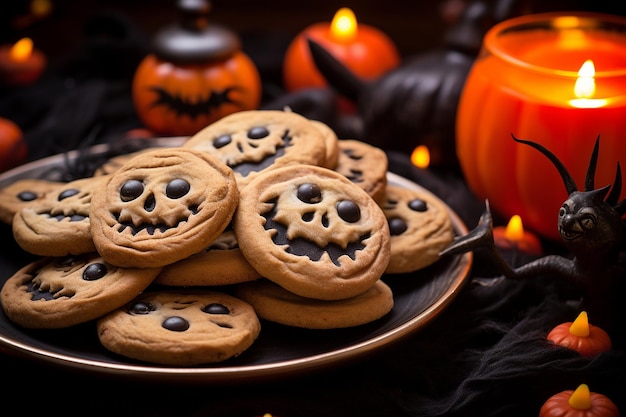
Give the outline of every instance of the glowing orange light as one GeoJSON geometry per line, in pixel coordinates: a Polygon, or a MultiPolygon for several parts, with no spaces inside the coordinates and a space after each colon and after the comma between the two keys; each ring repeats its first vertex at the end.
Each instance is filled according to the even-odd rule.
{"type": "Polygon", "coordinates": [[[520,215],[513,215],[510,219],[506,227],[505,232],[505,237],[513,242],[519,242],[523,240],[524,236],[524,230],[522,221],[520,215]]]}
{"type": "Polygon", "coordinates": [[[427,146],[423,145],[418,145],[413,151],[411,157],[411,161],[416,167],[425,169],[429,166],[430,162],[430,154],[427,146]]]}
{"type": "Polygon", "coordinates": [[[339,9],[335,14],[332,20],[330,27],[331,34],[334,39],[339,41],[348,42],[354,39],[357,35],[358,25],[355,15],[351,9],[343,7],[339,9]]]}
{"type": "Polygon", "coordinates": [[[29,38],[22,38],[13,45],[10,49],[9,53],[10,59],[16,62],[23,62],[29,59],[32,53],[33,47],[33,41],[29,38]]]}
{"type": "Polygon", "coordinates": [[[595,67],[592,60],[586,60],[579,69],[577,78],[574,87],[574,94],[577,99],[570,100],[570,104],[579,108],[595,108],[605,106],[608,100],[600,99],[594,99],[593,97],[596,89],[595,78],[595,67]]]}

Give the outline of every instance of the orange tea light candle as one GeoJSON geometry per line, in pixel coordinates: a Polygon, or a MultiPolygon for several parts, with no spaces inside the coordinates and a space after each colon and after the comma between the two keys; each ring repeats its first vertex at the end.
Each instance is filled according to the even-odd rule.
{"type": "Polygon", "coordinates": [[[12,45],[4,45],[0,46],[0,82],[3,84],[16,86],[29,85],[35,82],[40,77],[44,70],[46,65],[46,59],[43,53],[33,46],[33,41],[29,38],[23,38],[12,45]]]}
{"type": "Polygon", "coordinates": [[[519,250],[519,251],[535,255],[540,255],[542,252],[542,246],[538,237],[534,234],[524,229],[522,220],[519,215],[513,215],[510,219],[506,227],[500,226],[495,227],[493,231],[494,239],[496,246],[502,249],[509,250],[519,250]]]}
{"type": "Polygon", "coordinates": [[[519,17],[499,23],[490,29],[484,38],[482,50],[468,75],[459,102],[456,121],[458,158],[468,185],[478,197],[488,199],[493,210],[506,217],[519,214],[529,228],[544,237],[560,240],[556,220],[561,206],[568,196],[560,176],[549,160],[535,150],[514,142],[510,135],[540,143],[554,153],[564,164],[579,186],[583,186],[591,152],[596,139],[600,136],[600,152],[595,181],[597,186],[613,184],[617,161],[626,162],[626,116],[626,19],[617,16],[585,13],[567,15],[547,13],[519,17]]]}
{"type": "Polygon", "coordinates": [[[585,417],[619,417],[620,413],[615,403],[606,396],[595,392],[591,392],[587,384],[580,384],[576,390],[566,390],[556,394],[549,398],[542,406],[539,412],[539,417],[564,417],[568,416],[585,417]]]}
{"type": "Polygon", "coordinates": [[[589,323],[587,312],[582,311],[573,322],[568,322],[562,323],[553,328],[547,335],[547,339],[553,343],[579,352],[582,356],[589,357],[593,357],[601,353],[612,349],[612,343],[609,334],[601,328],[593,325],[589,323]]]}
{"type": "Polygon", "coordinates": [[[373,79],[398,66],[400,62],[400,55],[393,41],[383,32],[375,27],[358,22],[352,10],[348,8],[341,8],[336,13],[331,23],[322,22],[311,25],[298,34],[288,47],[283,61],[283,75],[285,88],[289,91],[294,91],[307,88],[322,87],[329,85],[316,68],[310,53],[307,40],[311,39],[319,44],[358,76],[367,79],[373,79]]]}

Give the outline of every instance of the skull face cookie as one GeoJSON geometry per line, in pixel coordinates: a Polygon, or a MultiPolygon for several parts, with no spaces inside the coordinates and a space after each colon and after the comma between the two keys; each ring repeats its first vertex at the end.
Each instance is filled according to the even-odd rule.
{"type": "Polygon", "coordinates": [[[327,158],[326,139],[322,131],[308,119],[291,111],[255,110],[238,112],[227,116],[208,126],[187,140],[183,147],[204,151],[218,158],[233,170],[240,190],[262,171],[291,164],[300,164],[323,165],[327,158]]]}
{"type": "Polygon", "coordinates": [[[387,266],[390,254],[389,231],[386,219],[381,209],[367,193],[339,173],[325,168],[308,165],[294,165],[268,171],[258,177],[241,192],[240,203],[234,219],[234,228],[239,247],[252,266],[263,276],[292,292],[301,296],[326,300],[348,298],[364,292],[378,280],[387,266]]]}
{"type": "Polygon", "coordinates": [[[0,221],[10,225],[12,223],[13,217],[18,211],[27,206],[36,204],[41,199],[49,192],[53,191],[56,187],[64,185],[66,183],[39,179],[20,179],[1,189],[0,190],[0,221]]]}
{"type": "Polygon", "coordinates": [[[452,242],[454,235],[453,225],[445,204],[436,197],[428,192],[405,188],[390,183],[386,189],[386,196],[382,205],[384,213],[388,219],[391,238],[391,258],[386,273],[403,273],[415,271],[436,262],[439,258],[439,253],[452,242]]]}
{"type": "Polygon", "coordinates": [[[135,267],[160,267],[188,257],[208,247],[228,227],[238,203],[239,192],[232,171],[220,161],[206,153],[189,149],[175,148],[164,148],[142,153],[131,159],[110,176],[110,180],[94,196],[92,206],[92,230],[93,240],[98,252],[109,262],[118,266],[135,267]]]}
{"type": "Polygon", "coordinates": [[[248,303],[224,293],[197,289],[191,290],[152,291],[144,293],[125,306],[99,319],[97,325],[99,339],[103,346],[115,353],[138,360],[168,365],[188,366],[219,362],[239,355],[252,345],[260,333],[261,327],[259,320],[253,308],[248,303]]]}
{"type": "Polygon", "coordinates": [[[149,286],[160,270],[147,268],[137,269],[120,268],[107,263],[96,252],[77,256],[57,257],[47,257],[31,263],[22,268],[6,281],[0,294],[0,299],[4,312],[11,321],[25,328],[62,328],[93,320],[127,303],[149,286]]]}
{"type": "Polygon", "coordinates": [[[33,254],[43,256],[61,256],[82,254],[96,251],[91,234],[91,203],[94,191],[104,188],[107,176],[78,179],[57,187],[51,192],[47,192],[43,197],[35,202],[24,207],[14,215],[12,223],[13,234],[16,241],[24,250],[33,254]]]}

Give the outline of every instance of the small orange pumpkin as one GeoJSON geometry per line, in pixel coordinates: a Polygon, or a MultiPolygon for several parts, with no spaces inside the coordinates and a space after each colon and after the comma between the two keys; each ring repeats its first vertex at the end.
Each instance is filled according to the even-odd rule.
{"type": "Polygon", "coordinates": [[[0,173],[23,163],[24,163],[27,157],[28,148],[26,143],[23,138],[23,132],[17,124],[8,119],[0,117],[0,173]]]}
{"type": "Polygon", "coordinates": [[[611,350],[612,344],[610,337],[606,331],[599,327],[589,324],[587,313],[583,310],[578,316],[574,322],[568,322],[562,323],[553,328],[547,335],[547,339],[558,345],[560,345],[579,352],[583,356],[588,357],[592,357],[604,352],[611,350]]]}
{"type": "Polygon", "coordinates": [[[582,384],[575,390],[566,390],[556,394],[549,398],[542,406],[539,413],[539,417],[619,417],[619,411],[617,407],[609,398],[602,394],[590,392],[587,384],[582,384]]]}
{"type": "Polygon", "coordinates": [[[181,22],[163,29],[154,37],[153,52],[146,56],[138,66],[133,80],[132,97],[138,115],[147,128],[158,134],[176,136],[186,136],[193,135],[209,124],[227,115],[238,111],[257,109],[261,99],[261,79],[254,62],[242,51],[238,37],[225,28],[208,22],[209,3],[202,1],[181,1],[177,4],[182,13],[181,22]]]}

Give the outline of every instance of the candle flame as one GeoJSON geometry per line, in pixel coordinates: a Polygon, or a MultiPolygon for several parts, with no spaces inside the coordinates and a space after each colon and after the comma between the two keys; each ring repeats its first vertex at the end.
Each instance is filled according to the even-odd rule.
{"type": "Polygon", "coordinates": [[[352,10],[344,7],[339,9],[335,14],[332,20],[330,28],[331,34],[334,39],[346,42],[353,40],[356,36],[358,28],[356,17],[352,10]]]}
{"type": "Polygon", "coordinates": [[[588,318],[586,311],[582,311],[578,316],[575,321],[571,324],[569,330],[572,335],[580,337],[588,337],[590,333],[588,318]]]}
{"type": "Polygon", "coordinates": [[[430,154],[427,146],[423,145],[418,145],[413,151],[411,155],[411,161],[416,167],[425,169],[429,166],[430,162],[430,154]]]}
{"type": "Polygon", "coordinates": [[[606,105],[607,100],[603,99],[593,99],[596,90],[595,77],[595,67],[592,60],[586,60],[579,69],[577,78],[574,87],[574,94],[576,99],[569,101],[574,107],[583,108],[597,108],[606,105]]]}
{"type": "Polygon", "coordinates": [[[572,394],[569,399],[568,403],[573,409],[578,410],[588,410],[592,407],[591,400],[591,396],[589,388],[587,384],[581,384],[572,394]]]}
{"type": "Polygon", "coordinates": [[[590,98],[594,96],[595,90],[595,68],[594,64],[592,60],[586,60],[579,69],[578,73],[578,77],[575,84],[574,89],[575,96],[578,98],[590,98]]]}
{"type": "Polygon", "coordinates": [[[505,232],[505,237],[509,240],[513,242],[519,242],[523,240],[524,234],[524,230],[522,221],[520,215],[513,215],[510,219],[506,227],[505,232]]]}
{"type": "Polygon", "coordinates": [[[33,48],[33,41],[29,38],[22,38],[13,45],[10,49],[9,53],[10,59],[16,62],[23,62],[27,60],[31,56],[33,48]]]}

